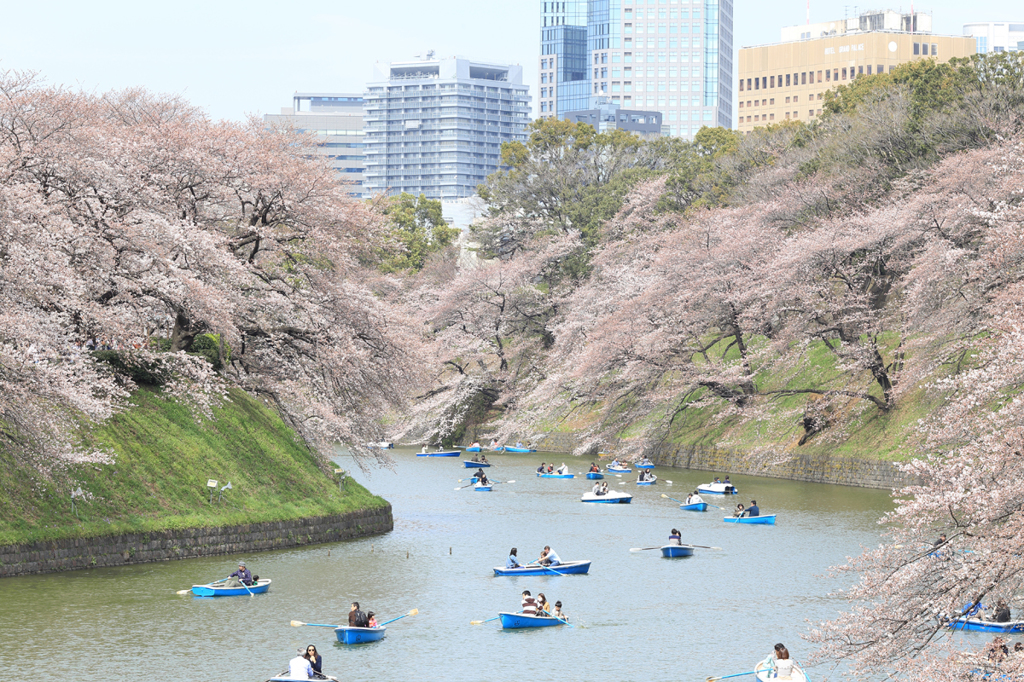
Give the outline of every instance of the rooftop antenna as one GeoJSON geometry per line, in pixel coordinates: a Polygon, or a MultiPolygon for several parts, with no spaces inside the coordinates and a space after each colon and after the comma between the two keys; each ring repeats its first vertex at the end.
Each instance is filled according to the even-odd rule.
{"type": "Polygon", "coordinates": [[[806,21],[807,25],[810,25],[810,0],[807,0],[806,11],[806,21]]]}

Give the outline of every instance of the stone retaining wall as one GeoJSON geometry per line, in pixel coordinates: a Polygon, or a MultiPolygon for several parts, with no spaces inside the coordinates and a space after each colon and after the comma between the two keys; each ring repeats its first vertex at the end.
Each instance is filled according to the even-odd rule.
{"type": "MultiPolygon", "coordinates": [[[[892,462],[839,456],[792,454],[786,461],[776,464],[765,463],[763,458],[753,458],[744,453],[732,450],[701,446],[680,446],[669,448],[662,448],[648,455],[658,465],[734,474],[741,474],[860,487],[889,489],[911,484],[913,480],[898,470],[892,462]]],[[[578,443],[573,433],[549,433],[534,446],[539,450],[550,452],[571,452],[578,443]]]]}
{"type": "Polygon", "coordinates": [[[344,540],[387,532],[393,529],[392,509],[389,503],[385,507],[356,511],[341,515],[224,527],[215,527],[39,542],[30,544],[0,546],[0,577],[54,572],[78,569],[261,551],[344,540]]]}

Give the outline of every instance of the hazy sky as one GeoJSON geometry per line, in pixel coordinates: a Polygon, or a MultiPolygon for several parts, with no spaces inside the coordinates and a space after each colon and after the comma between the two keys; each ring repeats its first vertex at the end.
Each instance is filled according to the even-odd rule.
{"type": "MultiPolygon", "coordinates": [[[[181,94],[217,118],[241,119],[248,114],[277,113],[282,106],[290,106],[293,91],[362,92],[376,61],[404,60],[432,48],[441,56],[458,55],[483,60],[522,64],[532,95],[536,99],[540,0],[334,0],[297,0],[290,2],[262,0],[180,0],[173,2],[94,0],[19,2],[5,2],[0,50],[0,70],[34,70],[51,83],[77,86],[94,92],[140,85],[154,91],[181,94]]],[[[734,0],[736,47],[778,41],[780,27],[805,22],[806,0],[734,0]]],[[[914,10],[933,12],[936,33],[960,35],[965,21],[1024,21],[1024,7],[1019,0],[934,0],[914,3],[914,10]]],[[[867,9],[887,8],[886,1],[858,6],[811,0],[811,22],[826,21],[867,9]]],[[[888,8],[909,11],[910,2],[893,2],[888,8]]]]}

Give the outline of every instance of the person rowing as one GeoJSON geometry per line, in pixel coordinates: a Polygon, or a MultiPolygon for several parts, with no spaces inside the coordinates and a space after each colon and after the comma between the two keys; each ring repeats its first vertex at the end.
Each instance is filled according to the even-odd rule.
{"type": "Polygon", "coordinates": [[[521,605],[523,614],[529,616],[536,616],[538,611],[538,605],[536,600],[531,595],[530,590],[525,590],[522,594],[522,598],[521,605]]]}
{"type": "Polygon", "coordinates": [[[565,475],[569,473],[569,469],[565,463],[563,462],[559,468],[558,467],[557,474],[560,475],[565,475]]]}
{"type": "Polygon", "coordinates": [[[739,503],[736,508],[733,516],[736,518],[742,518],[745,513],[744,505],[741,503],[739,503]]]}
{"type": "Polygon", "coordinates": [[[491,483],[481,468],[477,475],[478,480],[477,485],[480,486],[487,486],[491,485],[491,483]]]}
{"type": "Polygon", "coordinates": [[[474,454],[471,461],[474,463],[480,463],[479,455],[475,454],[474,454]]]}
{"type": "Polygon", "coordinates": [[[539,558],[536,563],[537,563],[543,566],[556,566],[561,564],[559,556],[549,546],[545,546],[539,558]]]}
{"type": "Polygon", "coordinates": [[[480,463],[484,464],[488,464],[487,457],[486,459],[486,455],[482,454],[481,453],[480,459],[480,463]]]}
{"type": "Polygon", "coordinates": [[[699,493],[696,489],[695,491],[687,496],[685,504],[687,505],[703,503],[703,499],[700,497],[699,493]]]}
{"type": "Polygon", "coordinates": [[[679,530],[672,528],[669,538],[669,545],[681,545],[681,535],[679,530]]]}
{"type": "Polygon", "coordinates": [[[543,474],[545,473],[546,465],[543,461],[536,471],[537,471],[538,474],[543,474]]]}
{"type": "Polygon", "coordinates": [[[225,586],[229,588],[237,588],[245,585],[249,586],[253,585],[253,580],[250,572],[243,561],[240,561],[238,565],[238,570],[229,575],[227,582],[225,586]]]}
{"type": "Polygon", "coordinates": [[[568,623],[568,618],[562,610],[562,601],[556,601],[553,610],[550,615],[563,621],[568,623]]]}
{"type": "Polygon", "coordinates": [[[589,472],[592,473],[599,473],[600,471],[599,467],[596,464],[592,462],[589,472]]]}
{"type": "Polygon", "coordinates": [[[751,500],[750,505],[745,511],[745,514],[750,517],[756,517],[760,515],[759,506],[758,508],[756,500],[751,500]]]}

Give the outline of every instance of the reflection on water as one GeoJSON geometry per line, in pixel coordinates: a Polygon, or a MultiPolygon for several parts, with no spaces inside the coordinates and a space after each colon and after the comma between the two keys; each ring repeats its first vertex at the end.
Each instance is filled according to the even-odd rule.
{"type": "MultiPolygon", "coordinates": [[[[732,477],[742,494],[731,499],[706,498],[725,507],[756,498],[763,513],[778,513],[777,527],[722,524],[720,509],[703,514],[682,512],[663,493],[681,499],[710,474],[659,467],[657,486],[635,486],[635,473],[611,482],[635,495],[632,505],[585,505],[578,501],[588,481],[535,478],[533,471],[546,455],[489,455],[492,479],[517,482],[495,486],[494,493],[454,490],[469,473],[458,458],[416,458],[412,451],[396,451],[397,468],[355,477],[393,504],[396,529],[386,536],[254,555],[220,557],[0,580],[0,679],[28,671],[89,682],[155,674],[167,681],[262,680],[285,669],[297,646],[316,643],[329,674],[372,680],[490,680],[514,677],[538,681],[605,677],[618,680],[696,680],[748,670],[780,640],[801,660],[809,648],[799,637],[810,621],[832,617],[844,604],[827,594],[841,586],[825,577],[828,567],[879,542],[878,517],[891,506],[887,492],[741,476],[732,477]],[[577,627],[502,632],[498,623],[469,624],[517,609],[522,590],[543,591],[552,604],[559,599],[577,627]],[[291,619],[314,623],[344,623],[353,599],[385,621],[417,608],[420,614],[390,624],[385,641],[356,647],[337,645],[329,628],[290,628],[291,619]],[[516,545],[521,559],[534,559],[548,543],[566,560],[593,560],[590,575],[500,578],[491,572],[516,545]],[[226,576],[241,557],[256,574],[274,579],[269,594],[252,597],[203,599],[175,595],[174,591],[226,576]],[[685,543],[722,547],[682,559],[665,559],[656,551],[629,553],[629,548],[662,545],[673,527],[680,529],[685,543]]],[[[578,472],[590,463],[563,457],[578,472]]],[[[820,669],[812,678],[822,680],[829,672],[820,669]]]]}

